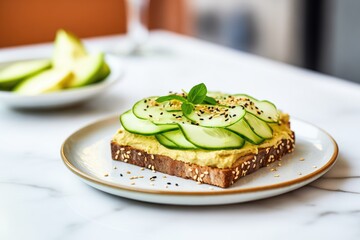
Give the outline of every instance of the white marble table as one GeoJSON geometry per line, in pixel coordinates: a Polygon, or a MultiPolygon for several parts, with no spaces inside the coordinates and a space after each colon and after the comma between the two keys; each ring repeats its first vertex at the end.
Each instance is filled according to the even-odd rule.
{"type": "MultiPolygon", "coordinates": [[[[360,115],[360,86],[338,79],[215,46],[204,42],[163,32],[153,33],[151,43],[155,49],[162,49],[161,53],[143,58],[136,57],[124,59],[127,69],[125,78],[104,96],[82,107],[44,112],[38,111],[15,111],[0,105],[0,240],[25,239],[43,240],[64,239],[182,239],[189,238],[218,239],[222,238],[241,239],[360,239],[360,159],[359,155],[360,115]],[[340,149],[339,162],[324,177],[301,189],[273,198],[247,203],[224,206],[204,207],[182,207],[151,204],[124,199],[100,192],[79,181],[62,163],[59,153],[60,146],[67,136],[84,125],[109,115],[117,114],[130,107],[132,102],[146,95],[162,94],[170,90],[186,89],[199,82],[205,82],[210,89],[232,92],[244,92],[270,100],[292,115],[315,124],[328,131],[338,142],[340,149]]],[[[35,46],[0,50],[0,61],[26,56],[51,53],[50,45],[35,46]]],[[[121,37],[107,37],[87,41],[88,46],[93,49],[114,47],[121,37]]]]}

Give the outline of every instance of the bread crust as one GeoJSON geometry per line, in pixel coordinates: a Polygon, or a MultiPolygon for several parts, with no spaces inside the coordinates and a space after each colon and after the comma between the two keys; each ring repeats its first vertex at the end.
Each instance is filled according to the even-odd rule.
{"type": "Polygon", "coordinates": [[[266,166],[271,163],[280,160],[282,156],[293,151],[295,144],[295,136],[293,132],[290,139],[283,139],[278,142],[274,146],[266,148],[260,148],[257,154],[251,154],[241,157],[235,162],[231,168],[220,168],[207,166],[203,166],[174,159],[167,156],[155,154],[149,154],[145,151],[128,146],[121,145],[113,141],[111,143],[111,148],[112,160],[121,161],[167,174],[176,176],[187,179],[191,179],[198,182],[214,185],[219,187],[226,188],[232,185],[239,179],[256,171],[262,167],[266,166]]]}

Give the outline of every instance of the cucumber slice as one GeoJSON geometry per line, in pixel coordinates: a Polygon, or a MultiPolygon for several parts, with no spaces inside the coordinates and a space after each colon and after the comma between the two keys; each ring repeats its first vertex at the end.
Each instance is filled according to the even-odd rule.
{"type": "Polygon", "coordinates": [[[0,70],[0,88],[3,89],[8,90],[10,89],[21,81],[42,71],[51,67],[51,62],[48,60],[31,60],[33,61],[28,61],[18,62],[8,66],[0,70]]]}
{"type": "Polygon", "coordinates": [[[56,36],[54,45],[53,64],[56,67],[71,67],[75,60],[79,58],[86,57],[87,53],[83,44],[82,44],[80,39],[78,38],[73,34],[67,31],[60,29],[62,30],[58,30],[56,36]]]}
{"type": "Polygon", "coordinates": [[[74,74],[74,78],[71,80],[67,86],[69,88],[82,87],[82,86],[90,84],[97,80],[98,75],[100,72],[103,66],[104,62],[104,55],[103,53],[100,53],[96,54],[88,55],[86,56],[78,59],[73,63],[73,67],[71,68],[74,74]]]}
{"type": "Polygon", "coordinates": [[[251,113],[262,120],[266,122],[278,122],[280,117],[279,111],[278,111],[276,107],[272,102],[265,100],[260,101],[260,100],[254,98],[248,95],[242,94],[236,94],[235,96],[239,101],[243,101],[244,103],[240,105],[244,106],[246,111],[251,113]],[[248,103],[247,105],[245,104],[248,103]]]}
{"type": "Polygon", "coordinates": [[[134,104],[132,111],[133,111],[134,115],[138,117],[138,118],[150,120],[152,122],[156,124],[162,125],[163,124],[173,124],[185,122],[190,123],[190,121],[185,117],[184,117],[182,112],[181,111],[177,112],[172,112],[166,111],[164,107],[166,103],[159,103],[155,101],[158,97],[148,97],[150,98],[143,99],[134,104]]]}
{"type": "Polygon", "coordinates": [[[29,78],[21,83],[15,87],[14,92],[21,94],[28,95],[34,95],[51,92],[59,90],[63,88],[65,84],[71,80],[73,76],[72,72],[68,70],[62,69],[51,69],[43,72],[33,77],[29,78]]]}
{"type": "Polygon", "coordinates": [[[244,118],[246,118],[245,119],[254,133],[263,138],[268,139],[272,138],[273,136],[272,128],[265,122],[250,113],[247,113],[244,118]]]}
{"type": "Polygon", "coordinates": [[[199,148],[215,150],[218,149],[231,149],[240,148],[245,144],[245,140],[236,134],[231,131],[227,130],[223,128],[210,128],[199,126],[192,125],[188,124],[179,124],[180,128],[184,135],[187,140],[199,148]]]}
{"type": "Polygon", "coordinates": [[[161,134],[157,134],[159,135],[155,135],[156,138],[160,144],[168,148],[173,149],[177,149],[178,147],[175,143],[171,141],[161,134]]]}
{"type": "Polygon", "coordinates": [[[187,140],[184,136],[181,130],[174,130],[176,131],[171,131],[160,134],[165,137],[169,140],[177,145],[179,149],[197,149],[197,147],[187,140]]]}
{"type": "Polygon", "coordinates": [[[229,107],[209,105],[196,105],[194,110],[189,114],[184,115],[192,121],[197,123],[201,126],[210,127],[225,127],[233,124],[242,119],[246,112],[243,108],[238,106],[236,107],[229,107]]]}
{"type": "Polygon", "coordinates": [[[137,118],[130,109],[127,112],[123,113],[120,117],[120,121],[123,127],[129,132],[137,134],[146,135],[152,135],[172,130],[177,129],[178,129],[178,125],[174,124],[175,125],[156,125],[150,121],[137,118]]]}
{"type": "Polygon", "coordinates": [[[242,137],[246,139],[248,141],[254,144],[259,144],[266,140],[260,137],[256,134],[253,131],[245,120],[246,119],[241,119],[241,120],[232,125],[231,125],[226,128],[238,134],[242,137]]]}
{"type": "Polygon", "coordinates": [[[243,106],[246,111],[254,115],[264,121],[269,122],[278,122],[280,117],[279,112],[274,104],[266,100],[261,101],[254,98],[248,95],[243,94],[239,94],[231,95],[226,94],[220,95],[220,94],[214,97],[218,100],[219,104],[230,106],[239,106],[237,105],[243,106]]]}
{"type": "Polygon", "coordinates": [[[181,104],[183,104],[179,101],[175,100],[171,100],[171,101],[164,102],[163,105],[165,110],[169,112],[176,112],[181,111],[181,104]]]}

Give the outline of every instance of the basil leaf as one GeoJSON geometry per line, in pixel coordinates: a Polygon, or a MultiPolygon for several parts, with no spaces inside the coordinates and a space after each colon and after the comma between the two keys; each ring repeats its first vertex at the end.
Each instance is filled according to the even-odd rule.
{"type": "Polygon", "coordinates": [[[185,102],[183,102],[181,107],[182,111],[185,115],[187,115],[191,114],[191,113],[193,110],[193,105],[191,103],[185,102]]]}
{"type": "Polygon", "coordinates": [[[212,105],[216,105],[217,103],[217,102],[214,98],[207,96],[205,96],[204,102],[212,105]]]}
{"type": "Polygon", "coordinates": [[[177,100],[182,102],[186,102],[187,100],[183,97],[176,95],[169,95],[167,96],[163,96],[156,99],[156,102],[162,103],[163,102],[173,100],[177,100]]]}
{"type": "Polygon", "coordinates": [[[207,93],[207,89],[204,83],[202,83],[193,87],[188,94],[187,99],[190,102],[195,104],[199,104],[203,102],[205,98],[207,93]]]}

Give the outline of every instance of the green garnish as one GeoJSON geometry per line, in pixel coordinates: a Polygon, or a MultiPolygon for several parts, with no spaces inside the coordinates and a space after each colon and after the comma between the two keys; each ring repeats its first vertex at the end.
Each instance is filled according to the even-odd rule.
{"type": "Polygon", "coordinates": [[[205,84],[204,83],[200,83],[200,84],[193,86],[189,92],[186,97],[179,96],[174,94],[157,98],[156,101],[160,103],[162,102],[174,100],[178,100],[178,101],[182,102],[182,104],[181,108],[183,113],[186,114],[190,114],[194,109],[194,104],[205,104],[216,105],[217,101],[213,98],[208,96],[206,96],[207,92],[207,88],[205,84]]]}

